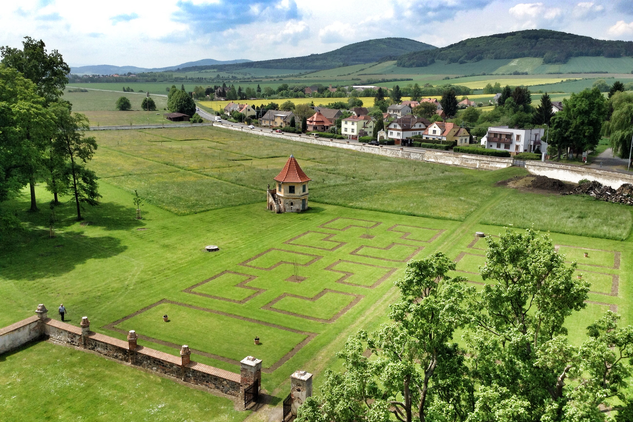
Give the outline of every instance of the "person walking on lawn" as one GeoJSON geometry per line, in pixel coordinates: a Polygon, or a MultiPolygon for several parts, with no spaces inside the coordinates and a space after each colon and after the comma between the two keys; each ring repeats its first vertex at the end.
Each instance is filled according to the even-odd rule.
{"type": "Polygon", "coordinates": [[[58,311],[61,317],[61,321],[64,321],[64,317],[66,312],[66,310],[63,304],[60,304],[58,311]]]}

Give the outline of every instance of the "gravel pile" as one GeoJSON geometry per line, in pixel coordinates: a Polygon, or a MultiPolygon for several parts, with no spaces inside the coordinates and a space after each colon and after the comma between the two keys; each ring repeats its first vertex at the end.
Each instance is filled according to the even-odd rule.
{"type": "Polygon", "coordinates": [[[567,192],[571,190],[570,186],[559,180],[546,177],[547,176],[536,176],[532,181],[531,186],[532,188],[558,192],[567,192]]]}

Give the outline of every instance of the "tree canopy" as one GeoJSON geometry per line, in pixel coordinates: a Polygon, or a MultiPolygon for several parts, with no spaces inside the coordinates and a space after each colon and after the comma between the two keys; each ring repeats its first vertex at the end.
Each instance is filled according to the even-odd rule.
{"type": "Polygon", "coordinates": [[[196,106],[194,101],[188,93],[184,91],[180,90],[181,91],[176,90],[168,99],[168,110],[173,113],[182,113],[191,116],[196,112],[196,106]]]}
{"type": "Polygon", "coordinates": [[[478,291],[466,285],[463,279],[449,276],[456,264],[441,253],[408,264],[404,276],[395,283],[400,291],[400,299],[389,309],[389,321],[372,333],[362,331],[350,338],[338,356],[343,363],[341,372],[325,371],[320,395],[308,399],[299,410],[299,422],[403,421],[516,422],[602,422],[607,420],[603,408],[613,406],[620,412],[616,420],[623,421],[633,412],[633,401],[628,390],[633,354],[633,327],[620,325],[619,316],[609,311],[587,327],[588,339],[578,346],[568,342],[566,319],[585,307],[590,283],[575,276],[576,264],[567,265],[565,256],[557,251],[549,237],[529,229],[524,231],[507,230],[497,238],[487,237],[486,264],[479,269],[485,284],[478,291]],[[462,343],[455,344],[457,329],[462,343]]]}
{"type": "Polygon", "coordinates": [[[454,89],[450,89],[445,91],[440,101],[443,110],[447,117],[452,117],[457,114],[458,106],[458,102],[455,93],[454,89]]]}

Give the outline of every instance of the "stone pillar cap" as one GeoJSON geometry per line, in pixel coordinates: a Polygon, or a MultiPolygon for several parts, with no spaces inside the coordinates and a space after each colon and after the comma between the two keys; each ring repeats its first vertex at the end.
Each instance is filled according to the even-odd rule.
{"type": "Polygon", "coordinates": [[[135,331],[136,330],[130,330],[127,336],[127,339],[130,340],[137,339],[138,337],[135,331]]]}
{"type": "Polygon", "coordinates": [[[261,364],[262,360],[251,356],[247,356],[247,357],[243,359],[240,363],[243,365],[251,366],[254,367],[260,364],[261,364]]]}
{"type": "Polygon", "coordinates": [[[89,327],[90,323],[90,322],[87,316],[83,316],[80,325],[82,327],[89,327]]]}
{"type": "Polygon", "coordinates": [[[180,354],[181,356],[188,355],[192,354],[191,353],[191,352],[188,345],[184,345],[181,347],[180,354]]]}
{"type": "Polygon", "coordinates": [[[39,304],[35,312],[41,313],[42,312],[47,312],[47,310],[44,304],[39,304]]]}
{"type": "Polygon", "coordinates": [[[302,370],[296,370],[291,376],[291,378],[297,379],[305,381],[309,380],[313,376],[312,374],[302,370]]]}

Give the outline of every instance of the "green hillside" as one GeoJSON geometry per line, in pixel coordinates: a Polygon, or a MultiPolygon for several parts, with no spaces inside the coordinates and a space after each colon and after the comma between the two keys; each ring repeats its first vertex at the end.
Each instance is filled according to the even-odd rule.
{"type": "Polygon", "coordinates": [[[405,54],[398,59],[397,64],[401,67],[421,67],[428,66],[440,60],[449,64],[476,62],[486,59],[514,59],[527,57],[543,59],[543,64],[566,64],[571,57],[601,57],[610,58],[629,57],[633,56],[633,42],[619,41],[606,41],[562,32],[547,30],[525,30],[468,39],[446,47],[442,48],[405,54]]]}
{"type": "Polygon", "coordinates": [[[314,70],[330,69],[339,67],[383,61],[389,59],[393,60],[405,54],[421,51],[435,49],[436,47],[406,38],[383,38],[351,44],[330,52],[300,57],[251,62],[231,65],[191,67],[185,70],[190,71],[209,69],[216,69],[224,71],[231,71],[254,68],[275,69],[314,70]]]}

